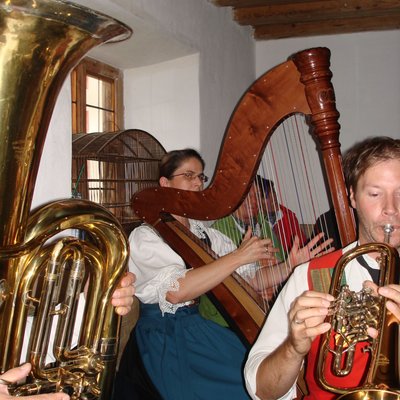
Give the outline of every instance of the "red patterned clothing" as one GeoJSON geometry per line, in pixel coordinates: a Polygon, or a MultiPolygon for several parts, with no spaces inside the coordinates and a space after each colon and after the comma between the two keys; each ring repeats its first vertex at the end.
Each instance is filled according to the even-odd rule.
{"type": "Polygon", "coordinates": [[[300,226],[299,222],[295,213],[282,205],[280,205],[280,212],[277,220],[273,226],[273,229],[280,242],[285,253],[289,252],[292,247],[295,235],[299,236],[300,242],[300,246],[304,246],[306,244],[307,240],[306,236],[302,230],[300,226]]]}
{"type": "MultiPolygon", "coordinates": [[[[324,375],[327,383],[332,386],[342,388],[360,386],[363,379],[367,364],[370,359],[370,352],[364,351],[368,345],[367,341],[356,345],[356,349],[354,355],[354,364],[358,368],[352,368],[351,372],[344,377],[338,377],[333,374],[328,366],[332,366],[333,353],[328,353],[324,370],[324,375]]],[[[330,278],[335,265],[342,254],[342,250],[339,250],[325,256],[325,260],[324,265],[318,262],[318,259],[314,259],[310,262],[308,270],[308,282],[310,290],[315,290],[327,292],[329,291],[330,278]]],[[[320,343],[323,337],[319,336],[313,343],[310,351],[307,357],[307,367],[305,379],[308,385],[309,395],[305,396],[303,400],[333,400],[339,395],[326,391],[316,382],[315,375],[317,368],[320,343]]],[[[334,337],[332,335],[330,344],[333,349],[334,337]]]]}

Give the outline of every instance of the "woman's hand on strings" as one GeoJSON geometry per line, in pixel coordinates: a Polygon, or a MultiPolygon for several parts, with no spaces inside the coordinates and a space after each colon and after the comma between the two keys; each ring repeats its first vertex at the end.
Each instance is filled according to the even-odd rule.
{"type": "Polygon", "coordinates": [[[313,258],[329,253],[335,250],[335,248],[331,246],[333,239],[328,239],[317,245],[318,242],[324,237],[324,233],[320,233],[309,241],[304,247],[300,247],[300,241],[298,236],[296,235],[293,241],[293,245],[289,253],[288,258],[289,262],[293,267],[306,262],[313,258]]]}
{"type": "Polygon", "coordinates": [[[252,236],[252,229],[249,227],[245,234],[243,239],[239,247],[236,252],[244,257],[246,260],[242,265],[254,262],[261,260],[266,260],[275,263],[277,262],[275,255],[279,250],[273,247],[272,239],[262,239],[256,236],[252,236]]]}

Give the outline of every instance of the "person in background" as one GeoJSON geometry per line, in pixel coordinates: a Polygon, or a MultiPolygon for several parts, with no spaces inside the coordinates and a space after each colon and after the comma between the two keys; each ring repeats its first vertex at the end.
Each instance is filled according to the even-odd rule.
{"type": "Polygon", "coordinates": [[[330,208],[329,210],[319,216],[314,224],[312,236],[313,237],[322,232],[326,232],[326,236],[333,239],[332,246],[337,249],[341,248],[342,246],[339,232],[336,221],[335,213],[333,208],[330,208]]]}
{"type": "MultiPolygon", "coordinates": [[[[261,203],[263,208],[263,215],[264,219],[261,224],[270,226],[278,239],[284,253],[288,254],[293,247],[295,238],[298,237],[298,245],[301,247],[305,246],[307,242],[307,237],[301,228],[297,217],[295,213],[280,203],[279,203],[275,189],[274,182],[270,180],[257,175],[255,180],[255,184],[259,190],[260,196],[264,201],[261,203]]],[[[264,227],[265,231],[268,228],[264,227]]]]}
{"type": "MultiPolygon", "coordinates": [[[[384,241],[384,226],[389,223],[393,229],[390,239],[390,244],[399,251],[400,245],[400,140],[387,137],[373,137],[356,144],[346,154],[343,160],[344,171],[349,192],[351,205],[356,211],[358,219],[358,240],[344,248],[297,267],[280,293],[256,341],[249,354],[244,370],[247,387],[252,399],[291,399],[296,397],[296,380],[304,363],[309,394],[304,399],[332,400],[338,396],[323,389],[316,380],[315,369],[321,335],[330,330],[330,324],[324,321],[335,299],[328,293],[332,271],[341,255],[357,245],[384,241]]],[[[386,308],[393,313],[396,319],[400,320],[400,285],[393,283],[379,288],[376,283],[379,273],[378,254],[369,254],[352,259],[345,267],[345,279],[351,291],[358,291],[366,286],[387,299],[386,308]]],[[[360,385],[370,355],[363,349],[370,344],[368,339],[356,344],[352,371],[345,378],[341,377],[339,386],[354,387],[360,385]]],[[[328,372],[327,380],[334,385],[338,378],[328,372]]],[[[377,336],[377,331],[369,327],[365,335],[377,336]]]]}
{"type": "Polygon", "coordinates": [[[282,247],[270,224],[264,222],[265,216],[264,209],[261,209],[261,194],[257,185],[253,183],[246,197],[238,208],[231,214],[225,217],[215,221],[212,225],[213,228],[218,230],[228,236],[237,247],[242,240],[244,235],[249,228],[251,228],[254,235],[260,236],[271,239],[273,245],[277,250],[274,255],[278,261],[282,261],[284,258],[282,247]]]}
{"type": "Polygon", "coordinates": [[[266,180],[257,175],[255,182],[251,187],[247,196],[240,206],[230,215],[214,222],[211,227],[218,230],[231,239],[235,245],[239,244],[248,229],[251,228],[253,233],[259,237],[270,238],[274,247],[273,251],[275,258],[267,263],[262,261],[256,265],[248,266],[248,273],[245,278],[252,287],[266,298],[270,300],[276,295],[281,284],[285,281],[296,266],[313,258],[334,250],[331,246],[332,240],[329,239],[317,245],[316,244],[323,239],[324,234],[320,234],[304,246],[300,247],[300,240],[296,235],[293,240],[293,244],[285,261],[282,247],[266,217],[262,208],[263,202],[263,193],[264,189],[260,190],[260,185],[266,180]]]}
{"type": "MultiPolygon", "coordinates": [[[[262,259],[273,259],[270,239],[261,239],[248,232],[238,248],[212,262],[199,268],[187,268],[183,260],[160,236],[151,225],[144,224],[134,229],[130,236],[130,252],[129,269],[137,275],[137,296],[140,301],[140,316],[123,354],[115,382],[114,400],[138,398],[161,398],[165,400],[218,399],[248,399],[242,373],[246,349],[234,332],[202,317],[198,309],[198,298],[219,284],[241,266],[262,259]],[[155,389],[157,393],[142,386],[143,379],[138,383],[138,368],[141,364],[155,389]]],[[[207,178],[204,174],[204,162],[198,152],[192,149],[170,151],[163,158],[160,165],[159,186],[192,191],[201,191],[207,178]]],[[[229,247],[230,240],[215,229],[205,227],[202,223],[176,215],[176,219],[204,241],[209,242],[216,253],[221,249],[229,247]]]]}

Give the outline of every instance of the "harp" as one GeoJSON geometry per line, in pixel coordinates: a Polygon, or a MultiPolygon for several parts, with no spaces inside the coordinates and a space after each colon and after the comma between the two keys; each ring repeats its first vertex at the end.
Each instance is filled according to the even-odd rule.
{"type": "MultiPolygon", "coordinates": [[[[336,110],[334,90],[331,81],[332,74],[330,70],[330,50],[326,48],[313,48],[295,54],[287,61],[274,68],[256,80],[244,94],[236,106],[226,130],[213,178],[209,186],[201,192],[192,192],[166,188],[155,188],[145,190],[136,194],[132,201],[133,210],[141,219],[155,227],[171,247],[180,254],[191,267],[197,267],[213,261],[213,256],[180,224],[172,218],[169,214],[179,215],[198,220],[209,221],[216,220],[232,213],[242,202],[249,190],[259,167],[262,155],[273,133],[279,124],[293,114],[303,114],[309,119],[318,146],[330,192],[342,243],[349,243],[356,238],[352,213],[349,207],[341,162],[339,135],[338,111],[336,110]]],[[[266,312],[259,300],[247,287],[245,283],[232,275],[213,290],[213,294],[248,343],[253,343],[266,316],[266,312]]]]}

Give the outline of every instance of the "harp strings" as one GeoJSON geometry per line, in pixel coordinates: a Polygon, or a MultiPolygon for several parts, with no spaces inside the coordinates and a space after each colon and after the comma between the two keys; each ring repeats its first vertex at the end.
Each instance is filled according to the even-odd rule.
{"type": "MultiPolygon", "coordinates": [[[[259,186],[259,192],[255,191],[255,195],[246,197],[242,204],[234,213],[235,224],[234,231],[227,236],[235,237],[234,242],[239,245],[248,226],[252,228],[253,235],[269,236],[280,251],[277,255],[280,269],[274,268],[267,274],[260,273],[261,269],[270,267],[275,263],[270,261],[242,267],[240,274],[264,297],[266,310],[269,306],[269,301],[275,297],[281,287],[282,276],[288,276],[295,266],[288,256],[293,245],[294,236],[298,235],[300,247],[304,246],[312,236],[313,227],[318,216],[329,208],[329,202],[319,157],[316,146],[309,131],[309,126],[306,122],[304,115],[295,114],[282,122],[271,136],[261,160],[257,175],[272,181],[274,190],[267,186],[259,186]],[[282,216],[282,208],[287,208],[295,213],[298,224],[289,217],[286,227],[278,221],[282,216]],[[277,195],[270,195],[273,191],[277,195]]],[[[224,226],[223,230],[229,230],[229,226],[224,226]]]]}
{"type": "MultiPolygon", "coordinates": [[[[242,204],[234,212],[229,218],[229,220],[224,219],[220,221],[220,230],[227,233],[237,247],[240,245],[247,230],[251,229],[252,235],[261,236],[261,228],[257,216],[254,216],[261,206],[262,202],[260,195],[257,195],[256,201],[250,201],[250,197],[246,197],[242,204]]],[[[258,274],[261,267],[260,263],[253,263],[247,265],[241,266],[237,271],[241,278],[245,279],[255,291],[261,295],[261,302],[260,306],[266,311],[269,310],[269,306],[268,301],[271,296],[271,292],[268,296],[266,289],[277,281],[275,277],[267,281],[262,275],[258,274]]]]}
{"type": "MultiPolygon", "coordinates": [[[[316,187],[313,178],[312,170],[310,166],[312,162],[309,150],[310,147],[306,141],[306,136],[310,134],[304,130],[306,127],[303,116],[296,115],[283,122],[279,132],[275,132],[268,146],[269,155],[273,162],[270,167],[263,168],[265,162],[261,162],[262,173],[269,177],[274,182],[279,204],[280,204],[294,211],[298,220],[302,224],[308,224],[314,222],[317,212],[316,210],[318,201],[314,196],[312,186],[316,187]]],[[[279,236],[286,252],[292,247],[292,235],[297,234],[300,238],[302,236],[297,227],[290,224],[290,235],[285,232],[279,232],[279,236]]],[[[300,244],[304,244],[303,240],[300,244]]]]}
{"type": "MultiPolygon", "coordinates": [[[[272,181],[275,189],[276,197],[272,196],[273,208],[282,212],[285,207],[294,212],[298,222],[289,218],[287,227],[270,218],[268,213],[264,216],[274,228],[284,252],[284,262],[282,266],[288,275],[295,266],[288,255],[293,245],[293,241],[295,234],[299,239],[300,247],[304,246],[313,236],[313,230],[316,218],[329,208],[328,195],[322,172],[322,168],[316,144],[313,139],[304,115],[295,114],[283,122],[272,135],[261,161],[258,174],[272,181]]],[[[279,215],[272,217],[279,220],[279,215]]]]}
{"type": "Polygon", "coordinates": [[[304,192],[304,185],[308,172],[304,167],[305,163],[304,147],[300,130],[302,126],[297,115],[285,120],[276,130],[268,143],[258,171],[259,175],[269,180],[271,184],[263,188],[262,196],[268,205],[267,209],[261,207],[261,218],[267,221],[276,237],[280,249],[279,266],[281,273],[273,287],[273,298],[281,287],[282,276],[288,276],[294,267],[292,259],[289,255],[296,235],[301,245],[305,244],[305,235],[299,230],[302,229],[289,218],[286,228],[278,221],[283,218],[283,207],[293,208],[292,204],[296,203],[298,212],[296,215],[299,221],[303,221],[304,211],[303,203],[306,196],[304,192]]]}

